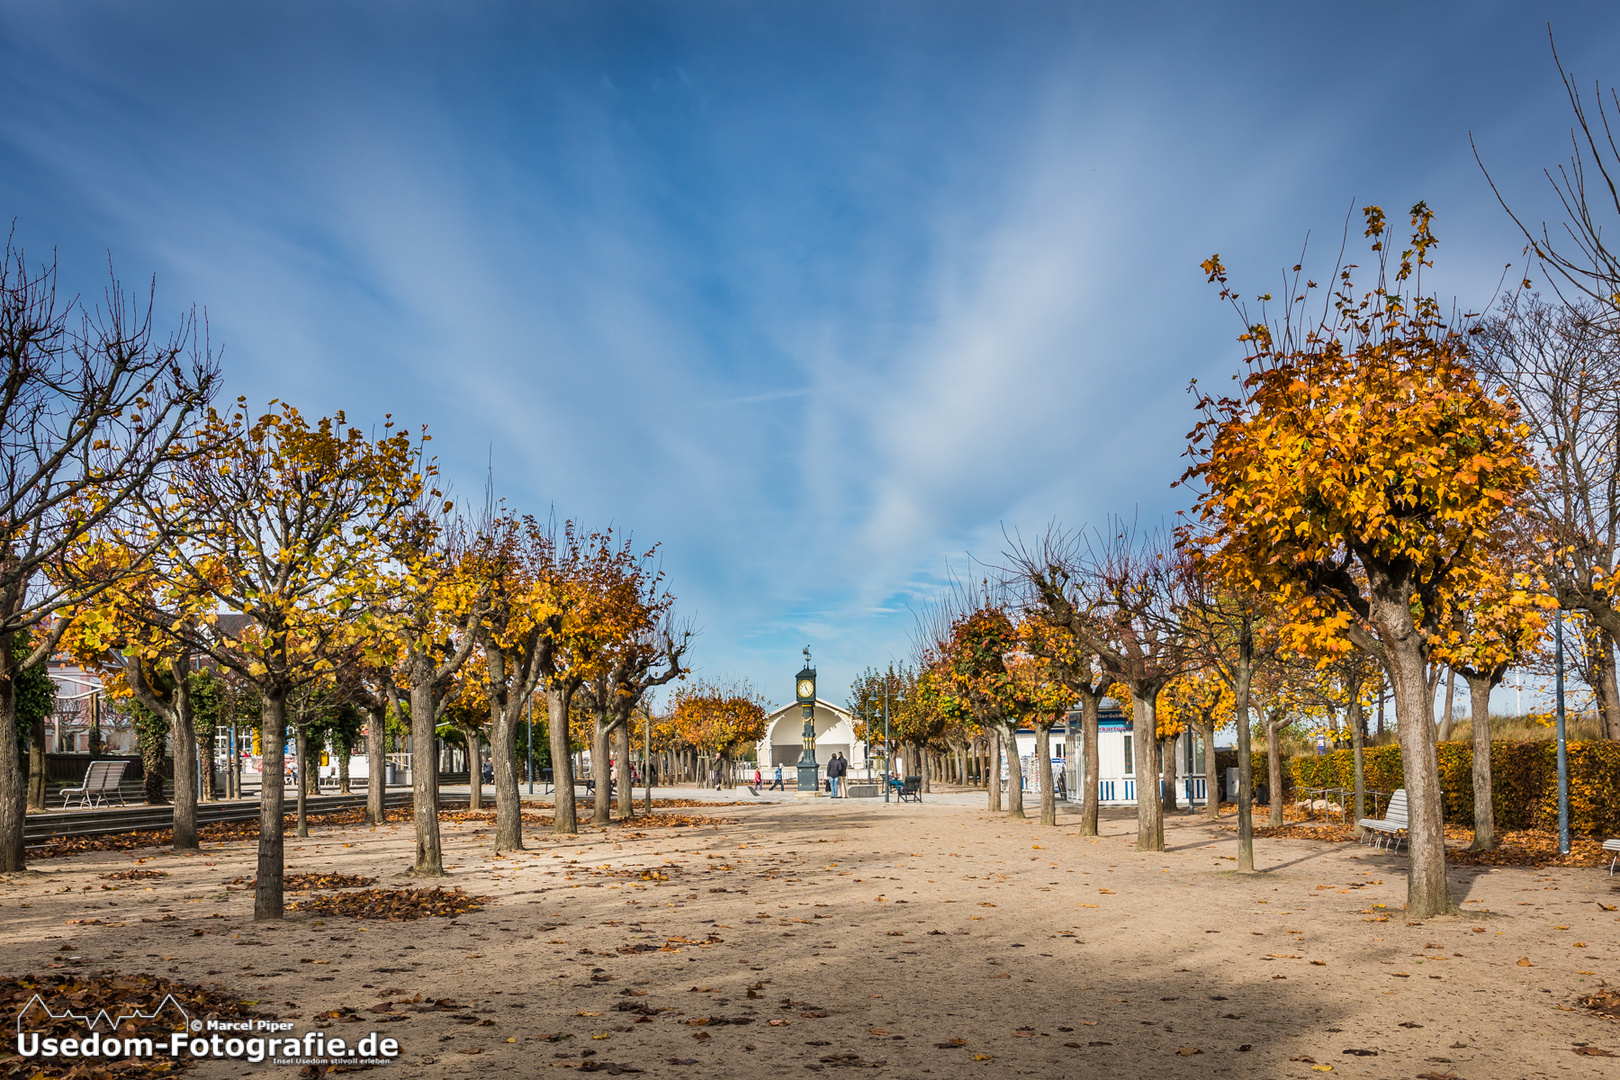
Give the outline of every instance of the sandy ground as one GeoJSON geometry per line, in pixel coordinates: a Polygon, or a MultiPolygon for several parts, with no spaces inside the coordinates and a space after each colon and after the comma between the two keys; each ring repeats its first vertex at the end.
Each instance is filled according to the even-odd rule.
{"type": "MultiPolygon", "coordinates": [[[[277,926],[250,922],[251,895],[222,885],[254,871],[252,843],[224,843],[187,857],[152,849],[45,860],[0,885],[0,979],[49,969],[142,971],[219,985],[306,1030],[317,1012],[416,998],[455,1000],[454,1011],[394,1010],[405,1018],[374,1026],[403,1046],[389,1077],[536,1076],[630,1064],[650,1076],[726,1078],[873,1066],[875,1076],[1318,1077],[1617,1077],[1620,1062],[1576,1052],[1582,1046],[1620,1053],[1620,1025],[1572,1008],[1576,996],[1620,979],[1620,914],[1603,909],[1620,895],[1602,869],[1456,869],[1451,885],[1466,914],[1409,924],[1403,916],[1404,856],[1301,840],[1259,841],[1260,875],[1234,873],[1235,835],[1196,818],[1172,818],[1164,855],[1132,851],[1133,814],[1107,812],[1103,838],[1080,838],[1071,815],[1056,829],[990,814],[964,797],[903,806],[810,798],[672,812],[728,817],[730,824],[692,828],[592,828],[563,841],[528,827],[525,853],[493,858],[487,825],[445,824],[450,883],[495,900],[479,914],[395,924],[295,915],[277,926]],[[108,890],[98,874],[137,865],[172,875],[108,890]]],[[[413,833],[407,825],[327,829],[287,842],[289,871],[360,873],[405,886],[413,833]]],[[[193,1077],[296,1075],[296,1067],[205,1062],[193,1077]]],[[[351,1040],[372,1023],[325,1025],[351,1040]]]]}

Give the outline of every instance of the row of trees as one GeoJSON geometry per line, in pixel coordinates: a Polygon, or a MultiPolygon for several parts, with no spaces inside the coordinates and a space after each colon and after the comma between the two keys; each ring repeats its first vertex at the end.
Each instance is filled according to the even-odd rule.
{"type": "MultiPolygon", "coordinates": [[[[1160,776],[1162,739],[1184,724],[1211,735],[1223,716],[1238,719],[1240,869],[1253,869],[1249,719],[1258,716],[1273,750],[1282,719],[1305,707],[1343,708],[1355,749],[1362,747],[1368,687],[1391,688],[1410,804],[1408,913],[1419,917],[1456,909],[1446,888],[1434,699],[1439,673],[1452,670],[1468,681],[1473,729],[1476,848],[1493,845],[1488,696],[1509,670],[1541,650],[1553,610],[1578,612],[1588,680],[1609,738],[1620,738],[1613,642],[1620,629],[1620,599],[1614,588],[1620,517],[1620,259],[1606,248],[1601,224],[1620,211],[1610,145],[1595,137],[1580,95],[1569,83],[1578,129],[1575,160],[1557,183],[1570,215],[1563,237],[1525,225],[1529,251],[1557,299],[1537,295],[1528,276],[1490,315],[1448,313],[1421,285],[1438,241],[1426,205],[1413,206],[1404,246],[1379,207],[1364,210],[1372,283],[1362,288],[1342,254],[1324,289],[1296,264],[1281,297],[1242,298],[1216,255],[1203,268],[1241,320],[1246,367],[1227,394],[1200,394],[1182,483],[1194,497],[1190,513],[1167,533],[1119,525],[1071,532],[1056,526],[1035,543],[1014,542],[997,581],[957,591],[919,628],[914,700],[931,708],[938,736],[959,720],[1007,745],[1016,726],[1034,725],[1046,768],[1045,736],[1056,716],[1078,706],[1088,758],[1082,830],[1096,830],[1096,705],[1108,693],[1129,705],[1138,777],[1160,776]],[[1589,203],[1584,177],[1598,174],[1603,205],[1589,203]]],[[[1159,784],[1137,785],[1138,848],[1163,847],[1159,784]]],[[[1011,812],[1022,813],[1017,753],[1009,754],[1011,812]]],[[[1043,777],[1043,819],[1049,820],[1050,780],[1043,777]]],[[[1359,762],[1356,811],[1363,814],[1359,762]]],[[[1601,102],[1596,129],[1608,130],[1601,102]]]]}
{"type": "MultiPolygon", "coordinates": [[[[451,702],[475,703],[486,717],[494,764],[498,850],[521,848],[514,736],[533,697],[544,701],[557,786],[556,831],[577,831],[568,718],[585,714],[601,793],[615,740],[626,759],[629,720],[651,688],[682,678],[694,630],[675,619],[656,551],[615,532],[538,520],[490,502],[479,517],[463,516],[441,491],[426,432],[408,433],[388,419],[373,435],[338,414],[312,421],[283,401],[255,416],[243,400],[216,410],[219,369],[191,315],[166,339],[154,333],[150,301],[140,307],[114,281],[102,308],[57,300],[54,269],[31,269],[22,252],[8,247],[0,274],[0,358],[8,365],[0,453],[0,696],[0,872],[21,869],[26,776],[44,777],[19,755],[31,738],[20,688],[59,650],[111,671],[137,713],[167,732],[174,761],[175,847],[196,848],[198,718],[217,719],[220,681],[257,706],[263,777],[255,917],[281,916],[284,741],[291,728],[306,779],[308,736],[323,727],[366,728],[372,777],[383,775],[383,737],[389,718],[410,726],[417,875],[442,875],[434,736],[451,702]]],[[[367,813],[382,820],[382,784],[372,783],[367,813]]],[[[594,805],[599,821],[611,813],[605,796],[594,805]]],[[[307,784],[299,783],[300,828],[307,784]]]]}
{"type": "MultiPolygon", "coordinates": [[[[1521,498],[1538,479],[1516,406],[1505,391],[1486,391],[1471,363],[1467,330],[1448,324],[1419,286],[1433,240],[1430,213],[1421,205],[1413,209],[1411,245],[1391,262],[1391,230],[1377,207],[1365,213],[1377,273],[1373,287],[1360,293],[1344,267],[1321,316],[1303,317],[1315,282],[1302,281],[1279,319],[1249,318],[1216,258],[1205,267],[1245,318],[1250,371],[1230,397],[1201,397],[1185,482],[1197,495],[1192,516],[1171,533],[1119,525],[1071,532],[1055,527],[1034,543],[1014,543],[1000,581],[960,590],[920,627],[918,680],[935,688],[940,716],[964,718],[1008,747],[1018,726],[1034,726],[1039,767],[1050,770],[1046,737],[1052,725],[1078,706],[1087,756],[1082,830],[1096,831],[1096,717],[1105,693],[1128,704],[1137,777],[1159,777],[1166,769],[1163,740],[1188,725],[1204,732],[1206,753],[1223,715],[1244,719],[1238,724],[1240,869],[1253,868],[1248,735],[1257,679],[1288,659],[1318,668],[1317,687],[1336,682],[1359,750],[1365,687],[1381,669],[1393,690],[1411,807],[1409,911],[1419,914],[1447,910],[1432,681],[1439,666],[1454,667],[1475,686],[1474,723],[1488,725],[1488,691],[1543,633],[1552,590],[1518,557],[1524,536],[1533,535],[1521,498]]],[[[1163,850],[1163,785],[1137,784],[1138,849],[1163,850]]],[[[1490,844],[1489,730],[1475,737],[1479,845],[1490,844]]],[[[1262,714],[1270,742],[1300,685],[1277,679],[1262,714]]],[[[1008,753],[1010,812],[1022,814],[1018,755],[1008,753]]],[[[1042,820],[1053,822],[1050,775],[1042,775],[1042,820]]]]}

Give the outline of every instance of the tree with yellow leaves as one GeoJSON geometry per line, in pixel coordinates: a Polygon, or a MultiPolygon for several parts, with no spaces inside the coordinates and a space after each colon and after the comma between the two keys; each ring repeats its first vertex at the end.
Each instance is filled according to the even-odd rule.
{"type": "Polygon", "coordinates": [[[499,853],[522,849],[521,812],[516,771],[516,733],[526,707],[532,709],[532,696],[542,680],[544,656],[552,643],[546,631],[550,591],[554,586],[556,545],[552,532],[530,516],[521,517],[504,511],[488,517],[468,558],[467,575],[486,584],[486,601],[475,627],[485,659],[477,673],[489,724],[496,804],[495,850],[499,853]]]}
{"type": "Polygon", "coordinates": [[[177,614],[165,631],[254,686],[261,698],[262,777],[255,919],[281,919],[283,912],[284,751],[289,694],[332,673],[368,632],[365,607],[383,557],[381,530],[394,514],[414,501],[422,485],[419,448],[409,434],[387,428],[376,440],[348,424],[343,413],[311,423],[296,409],[282,402],[254,420],[241,402],[227,415],[211,414],[201,437],[213,451],[184,462],[165,499],[148,503],[149,517],[187,523],[183,534],[153,555],[153,580],[161,586],[154,606],[177,614]]]}
{"type": "Polygon", "coordinates": [[[481,744],[488,737],[492,739],[492,710],[486,673],[487,661],[476,649],[453,679],[441,703],[436,729],[441,738],[454,734],[465,748],[469,771],[469,811],[483,810],[483,783],[481,765],[481,744]]]}
{"type": "Polygon", "coordinates": [[[1535,651],[1545,636],[1548,610],[1558,606],[1544,585],[1531,570],[1520,569],[1530,561],[1518,557],[1517,529],[1503,521],[1491,556],[1471,577],[1468,588],[1448,593],[1442,629],[1432,649],[1436,661],[1448,665],[1464,677],[1469,686],[1472,735],[1472,782],[1474,797],[1474,835],[1470,850],[1488,850],[1495,846],[1493,795],[1491,781],[1490,694],[1511,666],[1535,651]]]}
{"type": "Polygon", "coordinates": [[[376,570],[366,577],[361,595],[368,632],[363,643],[365,662],[374,667],[388,667],[408,696],[416,850],[411,874],[421,877],[443,877],[444,865],[438,822],[437,724],[440,707],[454,679],[478,644],[477,623],[486,600],[486,584],[467,571],[464,560],[471,540],[467,523],[454,516],[454,505],[431,486],[438,470],[420,449],[411,462],[411,489],[380,523],[374,534],[379,547],[376,570]]]}
{"type": "Polygon", "coordinates": [[[1071,685],[1076,667],[1071,657],[1060,655],[1073,639],[1067,629],[1053,627],[1043,619],[1026,617],[1018,625],[1020,649],[1008,662],[1018,692],[1014,698],[1017,726],[1028,725],[1035,731],[1035,755],[1040,791],[1040,821],[1043,826],[1057,825],[1054,777],[1051,762],[1050,735],[1052,727],[1066,717],[1078,699],[1071,685]]]}
{"type": "MultiPolygon", "coordinates": [[[[174,781],[172,842],[174,851],[198,850],[196,745],[190,675],[195,648],[189,640],[199,630],[195,609],[182,615],[157,603],[158,584],[148,555],[151,526],[130,543],[111,541],[90,542],[72,553],[73,574],[81,580],[104,580],[105,588],[67,615],[60,643],[63,650],[87,667],[120,670],[119,686],[138,708],[164,726],[171,747],[174,781]]],[[[161,759],[161,744],[153,754],[161,759]]],[[[172,593],[173,582],[163,589],[172,593]]],[[[155,792],[161,797],[161,782],[155,792]]]]}
{"type": "Polygon", "coordinates": [[[1199,400],[1204,415],[1192,434],[1187,480],[1199,488],[1197,507],[1216,576],[1232,589],[1274,596],[1286,613],[1285,631],[1300,651],[1317,653],[1359,646],[1379,656],[1392,676],[1410,811],[1407,915],[1418,918],[1456,909],[1446,887],[1442,809],[1432,704],[1426,693],[1425,669],[1449,593],[1466,589],[1489,554],[1490,528],[1534,479],[1517,410],[1506,397],[1485,392],[1468,362],[1467,327],[1447,323],[1436,299],[1421,292],[1421,273],[1435,244],[1431,212],[1421,203],[1413,208],[1411,243],[1390,266],[1392,231],[1378,207],[1364,212],[1377,275],[1372,288],[1359,294],[1345,265],[1318,318],[1306,310],[1315,282],[1293,279],[1280,318],[1252,318],[1231,287],[1218,256],[1205,261],[1205,270],[1243,319],[1249,373],[1234,396],[1199,400]]]}
{"type": "Polygon", "coordinates": [[[1216,732],[1235,722],[1234,699],[1230,683],[1214,667],[1194,667],[1178,675],[1170,681],[1160,695],[1161,713],[1164,720],[1198,731],[1203,741],[1206,790],[1205,816],[1212,820],[1219,818],[1219,791],[1214,744],[1216,732]]]}
{"type": "MultiPolygon", "coordinates": [[[[1080,836],[1096,836],[1098,827],[1100,754],[1098,744],[1100,702],[1108,695],[1111,679],[1102,669],[1094,653],[1082,646],[1068,626],[1058,626],[1027,611],[1024,624],[1033,629],[1026,631],[1025,640],[1032,655],[1043,659],[1049,675],[1067,691],[1072,709],[1077,703],[1081,714],[1081,768],[1082,800],[1080,836]]],[[[1072,739],[1068,752],[1074,752],[1072,739]]]]}

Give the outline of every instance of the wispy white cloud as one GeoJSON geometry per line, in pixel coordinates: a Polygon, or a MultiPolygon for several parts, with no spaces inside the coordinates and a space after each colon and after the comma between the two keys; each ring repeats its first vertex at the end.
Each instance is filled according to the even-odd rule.
{"type": "MultiPolygon", "coordinates": [[[[158,268],[164,298],[201,300],[227,346],[233,391],[427,424],[458,491],[480,492],[491,452],[499,489],[517,506],[618,525],[662,542],[673,588],[706,629],[697,660],[708,671],[748,675],[768,693],[810,640],[835,693],[858,666],[906,652],[914,609],[973,557],[994,563],[1008,530],[1172,511],[1191,377],[1217,378],[1230,367],[1232,325],[1195,270],[1214,249],[1255,283],[1291,259],[1306,229],[1335,235],[1351,197],[1431,202],[1458,221],[1456,288],[1471,291],[1517,250],[1468,159],[1463,132],[1484,129],[1505,159],[1556,160],[1539,126],[1558,126],[1556,84],[1503,84],[1543,63],[1536,19],[1503,9],[1430,28],[1456,50],[1390,42],[1348,16],[1298,12],[1240,30],[1192,4],[1155,13],[941,5],[740,11],[721,5],[649,10],[627,25],[587,7],[480,12],[329,10],[294,19],[180,5],[163,13],[83,6],[0,13],[0,195],[33,247],[63,242],[66,263],[91,270],[109,246],[126,272],[158,268]]],[[[1617,37],[1611,20],[1597,19],[1572,58],[1597,72],[1617,37]]]]}

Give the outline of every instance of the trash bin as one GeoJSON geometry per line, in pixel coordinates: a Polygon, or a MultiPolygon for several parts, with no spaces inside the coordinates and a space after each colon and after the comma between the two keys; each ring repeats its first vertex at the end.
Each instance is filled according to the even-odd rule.
{"type": "Polygon", "coordinates": [[[399,783],[397,765],[393,762],[385,762],[385,784],[388,786],[397,786],[399,783]]]}

